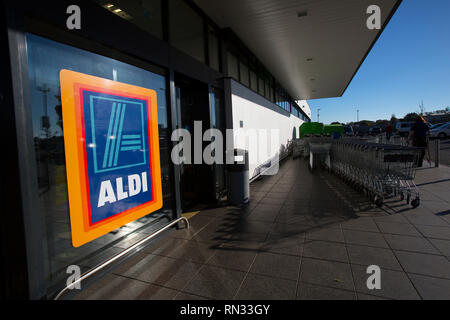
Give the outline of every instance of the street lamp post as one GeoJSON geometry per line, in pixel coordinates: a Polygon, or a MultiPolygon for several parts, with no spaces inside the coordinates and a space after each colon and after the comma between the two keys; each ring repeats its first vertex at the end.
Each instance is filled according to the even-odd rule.
{"type": "Polygon", "coordinates": [[[47,95],[51,90],[50,87],[49,89],[45,83],[42,87],[38,87],[37,90],[41,91],[43,94],[43,115],[41,118],[41,128],[45,133],[45,138],[49,138],[50,121],[48,116],[47,95]]]}
{"type": "Polygon", "coordinates": [[[320,124],[320,110],[322,109],[318,108],[317,111],[317,119],[319,120],[317,120],[320,124]]]}

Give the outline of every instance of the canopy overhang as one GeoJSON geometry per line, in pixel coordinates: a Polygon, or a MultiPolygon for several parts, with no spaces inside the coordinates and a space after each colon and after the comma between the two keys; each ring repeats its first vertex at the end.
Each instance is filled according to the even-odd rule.
{"type": "Polygon", "coordinates": [[[400,4],[401,0],[237,0],[193,0],[197,5],[222,28],[230,28],[258,58],[278,80],[294,99],[309,99],[326,98],[342,96],[353,78],[400,4]],[[381,10],[381,29],[370,30],[366,24],[371,14],[367,14],[367,8],[371,5],[378,5],[381,10]]]}

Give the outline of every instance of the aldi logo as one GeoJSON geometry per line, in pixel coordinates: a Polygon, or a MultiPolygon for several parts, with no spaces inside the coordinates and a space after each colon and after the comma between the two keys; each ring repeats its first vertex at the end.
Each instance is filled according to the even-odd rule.
{"type": "Polygon", "coordinates": [[[72,236],[73,246],[80,246],[121,226],[162,208],[162,197],[156,95],[155,91],[62,69],[60,73],[63,114],[63,118],[72,236]]]}

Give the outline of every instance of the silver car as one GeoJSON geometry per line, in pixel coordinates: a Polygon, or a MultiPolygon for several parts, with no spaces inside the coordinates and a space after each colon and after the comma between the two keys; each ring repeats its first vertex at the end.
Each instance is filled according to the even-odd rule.
{"type": "Polygon", "coordinates": [[[435,128],[433,128],[430,132],[430,136],[434,138],[445,139],[448,137],[450,137],[450,122],[435,128]]]}

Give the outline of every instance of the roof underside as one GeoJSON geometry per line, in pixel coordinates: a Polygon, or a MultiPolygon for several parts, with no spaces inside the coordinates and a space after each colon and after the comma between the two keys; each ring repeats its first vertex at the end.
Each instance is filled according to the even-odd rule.
{"type": "Polygon", "coordinates": [[[279,81],[294,99],[315,99],[341,96],[347,87],[391,16],[400,2],[396,0],[269,0],[193,0],[196,4],[222,28],[231,28],[234,32],[279,81]],[[381,9],[381,30],[370,30],[365,26],[369,15],[365,12],[371,4],[377,4],[381,9]],[[307,16],[298,17],[298,13],[307,11],[307,16]]]}

